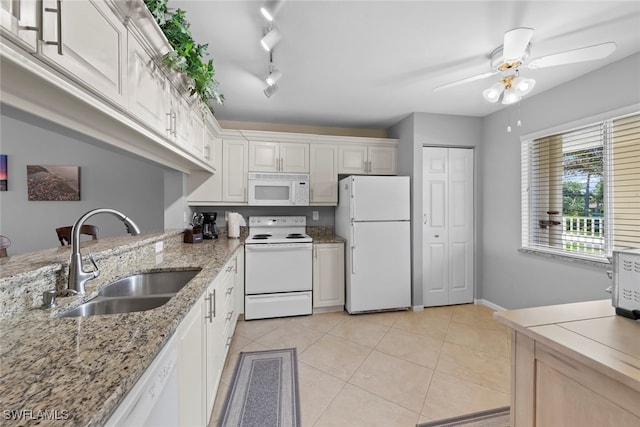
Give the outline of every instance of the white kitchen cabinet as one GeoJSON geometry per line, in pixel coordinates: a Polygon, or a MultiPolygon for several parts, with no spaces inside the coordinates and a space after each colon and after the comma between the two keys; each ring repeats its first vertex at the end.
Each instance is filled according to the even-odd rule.
{"type": "Polygon", "coordinates": [[[206,386],[204,373],[206,368],[205,326],[203,312],[204,298],[202,296],[178,327],[178,372],[179,426],[202,426],[207,424],[206,401],[206,386]]]}
{"type": "Polygon", "coordinates": [[[339,148],[339,162],[338,173],[345,174],[393,175],[397,174],[397,146],[392,146],[361,144],[341,144],[339,148]]]}
{"type": "Polygon", "coordinates": [[[235,280],[236,282],[234,299],[235,298],[234,304],[235,308],[234,325],[234,331],[239,315],[244,313],[244,302],[245,292],[244,281],[245,265],[244,261],[245,255],[244,250],[239,250],[241,251],[237,251],[236,264],[236,274],[235,280]]]}
{"type": "Polygon", "coordinates": [[[2,31],[2,35],[7,37],[23,49],[34,54],[37,49],[38,25],[38,9],[39,5],[37,0],[0,0],[0,27],[2,31]]]}
{"type": "Polygon", "coordinates": [[[278,172],[305,173],[309,173],[309,144],[301,143],[285,143],[254,141],[249,141],[249,171],[256,172],[278,172]]]}
{"type": "Polygon", "coordinates": [[[190,152],[192,143],[191,142],[193,135],[194,128],[193,121],[194,121],[192,103],[194,102],[192,98],[188,99],[183,96],[184,88],[178,88],[173,85],[169,85],[169,125],[167,133],[167,137],[177,146],[187,152],[190,152]]]}
{"type": "Polygon", "coordinates": [[[222,165],[222,175],[223,194],[222,201],[227,202],[247,203],[247,155],[248,145],[246,141],[240,140],[223,140],[222,165]]]}
{"type": "Polygon", "coordinates": [[[344,258],[344,243],[314,243],[313,248],[314,252],[313,259],[313,305],[314,309],[319,308],[327,309],[329,307],[334,308],[338,311],[343,310],[345,302],[344,258]]]}
{"type": "Polygon", "coordinates": [[[189,141],[189,152],[197,158],[206,162],[208,161],[205,154],[205,118],[202,104],[198,102],[194,102],[190,113],[191,125],[191,137],[189,141]]]}
{"type": "Polygon", "coordinates": [[[41,58],[64,74],[79,82],[87,88],[121,106],[126,106],[127,98],[126,92],[127,84],[127,29],[106,2],[97,0],[67,1],[43,0],[42,27],[43,41],[40,50],[41,58]]]}
{"type": "Polygon", "coordinates": [[[128,43],[128,54],[129,82],[128,87],[130,112],[134,115],[148,127],[159,135],[165,135],[169,128],[171,119],[169,111],[169,83],[165,75],[147,51],[133,34],[129,34],[128,43]]]}
{"type": "Polygon", "coordinates": [[[310,205],[337,205],[338,197],[338,188],[337,184],[338,180],[337,161],[338,146],[333,144],[310,144],[310,205]]]}

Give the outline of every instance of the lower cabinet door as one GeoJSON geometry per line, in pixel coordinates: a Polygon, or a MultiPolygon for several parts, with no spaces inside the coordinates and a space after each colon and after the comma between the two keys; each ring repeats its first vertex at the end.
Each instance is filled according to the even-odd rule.
{"type": "Polygon", "coordinates": [[[205,411],[205,377],[203,373],[205,369],[204,322],[202,311],[202,302],[198,302],[180,325],[179,333],[178,384],[179,414],[180,426],[206,426],[207,415],[205,411]]]}

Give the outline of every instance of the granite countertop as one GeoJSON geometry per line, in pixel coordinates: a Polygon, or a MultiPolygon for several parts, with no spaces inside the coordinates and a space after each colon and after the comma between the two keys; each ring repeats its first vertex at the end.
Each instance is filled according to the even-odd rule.
{"type": "Polygon", "coordinates": [[[315,226],[308,226],[306,229],[307,234],[313,239],[313,243],[317,244],[328,243],[344,243],[345,239],[335,234],[333,227],[315,226]]]}
{"type": "MultiPolygon", "coordinates": [[[[105,266],[105,274],[89,282],[86,296],[58,298],[58,306],[53,309],[37,309],[34,301],[41,301],[41,295],[29,297],[25,310],[10,313],[0,320],[0,408],[4,425],[53,425],[102,426],[172,335],[184,317],[237,249],[241,247],[242,240],[223,237],[198,244],[183,244],[179,232],[144,236],[100,239],[97,244],[83,243],[83,256],[90,251],[96,252],[96,261],[100,267],[105,266]],[[114,278],[146,270],[202,268],[196,277],[167,303],[153,310],[133,313],[70,318],[55,317],[95,296],[99,288],[114,278]],[[164,248],[159,258],[155,253],[155,242],[163,241],[164,248]],[[145,253],[144,260],[127,257],[127,249],[132,253],[145,253]],[[116,267],[109,270],[110,258],[116,267]],[[58,419],[50,421],[51,414],[58,419]]],[[[0,263],[0,283],[4,288],[15,285],[21,273],[29,269],[35,283],[37,276],[64,277],[69,247],[13,257],[0,263]]],[[[49,280],[46,285],[60,285],[49,280]]]]}

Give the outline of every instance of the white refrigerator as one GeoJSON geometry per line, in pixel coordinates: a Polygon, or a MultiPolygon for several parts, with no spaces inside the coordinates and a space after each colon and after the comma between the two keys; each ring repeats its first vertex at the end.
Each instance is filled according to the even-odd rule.
{"type": "Polygon", "coordinates": [[[350,176],[339,181],[339,201],[335,213],[335,222],[336,234],[346,239],[345,255],[346,285],[346,308],[349,313],[406,308],[411,306],[410,216],[410,177],[392,176],[350,176]]]}

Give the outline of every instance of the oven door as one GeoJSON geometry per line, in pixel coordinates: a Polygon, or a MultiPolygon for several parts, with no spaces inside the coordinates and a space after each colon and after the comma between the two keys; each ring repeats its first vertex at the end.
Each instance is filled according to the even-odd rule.
{"type": "Polygon", "coordinates": [[[289,180],[248,179],[248,204],[262,206],[290,206],[294,204],[294,194],[295,190],[293,182],[289,180]]]}
{"type": "Polygon", "coordinates": [[[280,244],[245,244],[245,294],[250,295],[302,291],[310,291],[312,287],[312,243],[284,243],[280,244]]]}

